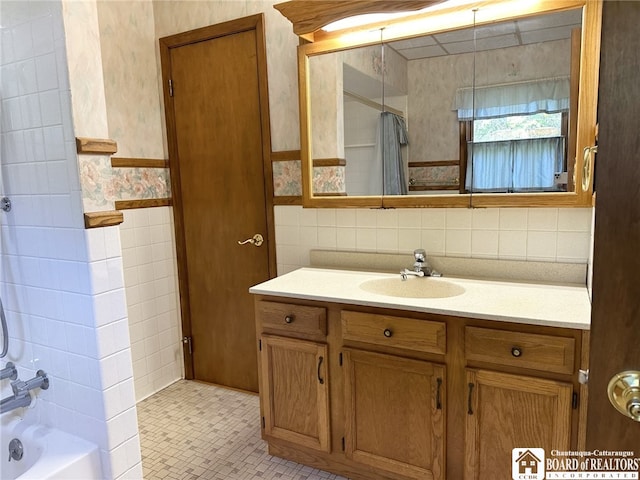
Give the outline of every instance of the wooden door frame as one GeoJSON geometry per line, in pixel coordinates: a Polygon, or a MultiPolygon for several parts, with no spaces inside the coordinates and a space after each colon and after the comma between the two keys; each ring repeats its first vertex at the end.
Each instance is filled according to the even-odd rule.
{"type": "MultiPolygon", "coordinates": [[[[233,34],[254,30],[256,34],[256,45],[258,72],[258,79],[262,140],[263,169],[265,193],[265,212],[267,227],[268,269],[270,278],[276,277],[276,253],[275,242],[273,173],[271,159],[271,140],[264,13],[261,13],[161,38],[159,42],[162,76],[165,120],[166,124],[174,218],[182,330],[183,336],[191,336],[191,319],[189,297],[188,268],[185,247],[186,243],[185,236],[179,161],[173,99],[170,93],[169,81],[171,77],[171,49],[176,48],[233,34]]],[[[193,358],[188,348],[183,348],[183,355],[186,379],[194,379],[193,358]]]]}

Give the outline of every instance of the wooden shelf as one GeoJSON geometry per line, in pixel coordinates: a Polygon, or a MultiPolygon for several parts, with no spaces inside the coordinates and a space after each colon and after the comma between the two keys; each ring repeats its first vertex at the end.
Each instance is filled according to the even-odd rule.
{"type": "Polygon", "coordinates": [[[441,160],[439,161],[431,161],[409,162],[408,165],[409,168],[421,167],[425,167],[429,168],[432,167],[455,166],[459,166],[460,162],[459,160],[441,160]]]}
{"type": "Polygon", "coordinates": [[[152,199],[126,200],[115,201],[115,206],[117,210],[121,210],[142,208],[146,208],[166,206],[171,206],[172,202],[171,198],[156,198],[152,199]]]}
{"type": "Polygon", "coordinates": [[[117,144],[114,140],[108,139],[103,139],[80,137],[76,137],[77,154],[105,154],[109,155],[117,152],[117,144]]]}
{"type": "Polygon", "coordinates": [[[120,225],[124,220],[123,213],[119,211],[102,211],[100,212],[94,212],[84,213],[84,221],[86,229],[120,225]]]}
{"type": "Polygon", "coordinates": [[[117,158],[111,157],[111,166],[115,168],[169,168],[168,160],[162,159],[133,158],[117,158]]]}
{"type": "Polygon", "coordinates": [[[272,162],[279,161],[292,161],[301,160],[301,150],[291,150],[288,151],[271,152],[271,158],[270,156],[272,162]]]}
{"type": "Polygon", "coordinates": [[[340,158],[324,158],[320,159],[313,159],[313,167],[325,167],[346,166],[346,159],[340,158]]]}
{"type": "Polygon", "coordinates": [[[429,191],[450,190],[456,190],[456,191],[460,189],[459,185],[410,185],[409,188],[410,191],[429,191]]]}
{"type": "Polygon", "coordinates": [[[274,205],[302,205],[302,196],[274,196],[273,201],[274,205]]]}

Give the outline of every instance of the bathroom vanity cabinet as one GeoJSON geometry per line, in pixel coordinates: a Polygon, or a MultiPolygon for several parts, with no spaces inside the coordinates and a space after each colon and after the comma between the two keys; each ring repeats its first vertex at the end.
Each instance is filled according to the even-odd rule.
{"type": "Polygon", "coordinates": [[[448,315],[258,294],[255,300],[259,356],[262,433],[274,455],[357,479],[466,479],[511,478],[512,448],[578,449],[580,444],[579,421],[582,404],[578,379],[589,330],[507,322],[448,315]]]}
{"type": "Polygon", "coordinates": [[[259,332],[259,362],[263,436],[302,446],[312,450],[330,453],[329,381],[328,368],[328,346],[326,342],[327,325],[325,308],[275,302],[258,302],[259,332]]]}

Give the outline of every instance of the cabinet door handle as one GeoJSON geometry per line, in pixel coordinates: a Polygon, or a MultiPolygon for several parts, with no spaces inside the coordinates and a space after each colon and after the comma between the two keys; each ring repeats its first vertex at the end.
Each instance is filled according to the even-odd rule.
{"type": "Polygon", "coordinates": [[[383,332],[384,336],[388,338],[392,337],[393,333],[392,330],[388,329],[385,329],[383,332]]]}
{"type": "Polygon", "coordinates": [[[523,353],[523,351],[520,347],[514,346],[513,348],[512,346],[511,352],[512,356],[516,357],[521,357],[523,353]]]}
{"type": "Polygon", "coordinates": [[[323,356],[320,356],[318,360],[317,375],[318,380],[320,384],[324,384],[324,380],[321,376],[320,372],[321,366],[323,362],[323,356]]]}
{"type": "Polygon", "coordinates": [[[475,385],[472,382],[468,383],[469,390],[468,391],[468,415],[473,415],[472,397],[473,389],[475,385]]]}
{"type": "Polygon", "coordinates": [[[440,410],[442,409],[441,400],[441,393],[442,379],[437,377],[436,403],[436,409],[440,410]]]}
{"type": "Polygon", "coordinates": [[[295,315],[286,315],[284,321],[285,319],[285,323],[289,324],[293,323],[295,317],[293,316],[295,315]]]}

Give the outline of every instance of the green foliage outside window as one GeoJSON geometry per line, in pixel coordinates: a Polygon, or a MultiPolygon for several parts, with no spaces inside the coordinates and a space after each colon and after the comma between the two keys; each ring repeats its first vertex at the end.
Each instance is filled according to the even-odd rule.
{"type": "Polygon", "coordinates": [[[537,138],[561,136],[561,127],[562,113],[556,113],[548,114],[546,113],[538,113],[538,114],[514,116],[490,119],[478,119],[473,122],[474,136],[474,142],[489,142],[507,140],[537,138]]]}

